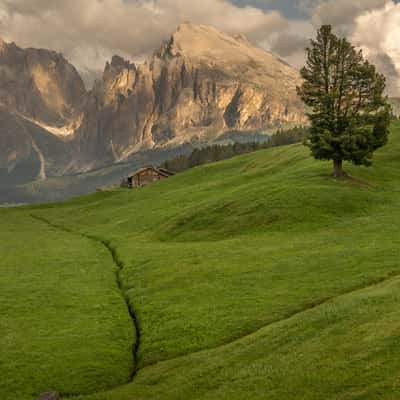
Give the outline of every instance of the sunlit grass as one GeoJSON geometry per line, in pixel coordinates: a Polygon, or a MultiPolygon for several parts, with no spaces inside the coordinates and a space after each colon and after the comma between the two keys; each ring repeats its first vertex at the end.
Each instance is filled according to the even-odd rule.
{"type": "MultiPolygon", "coordinates": [[[[131,191],[120,190],[78,198],[66,203],[0,212],[15,224],[29,214],[45,217],[54,224],[78,233],[110,241],[125,266],[121,273],[122,287],[135,311],[140,326],[139,371],[132,384],[84,398],[100,400],[163,399],[352,399],[393,399],[400,381],[398,369],[400,318],[398,308],[400,233],[398,222],[400,218],[400,128],[398,124],[393,127],[390,144],[376,154],[374,166],[370,168],[345,166],[352,178],[337,181],[331,177],[331,164],[312,160],[302,145],[265,150],[194,169],[149,187],[131,191]]],[[[82,237],[66,235],[82,244],[69,246],[78,269],[90,255],[100,258],[99,270],[111,274],[109,262],[94,249],[93,255],[82,237]]],[[[25,218],[27,228],[13,235],[29,241],[40,231],[44,241],[55,234],[25,218]]],[[[103,320],[104,315],[115,317],[114,307],[123,307],[113,303],[99,316],[94,309],[80,311],[84,317],[103,320]]],[[[46,259],[56,277],[63,256],[50,253],[46,259]]],[[[93,391],[97,379],[82,383],[82,393],[93,391]]],[[[13,266],[8,273],[11,291],[17,288],[13,266]]],[[[66,392],[73,392],[67,380],[55,381],[66,392]]],[[[111,318],[110,328],[117,336],[122,331],[111,318]]],[[[34,321],[41,321],[41,313],[38,309],[30,314],[34,321]]],[[[20,304],[22,296],[10,293],[13,303],[20,304]]],[[[77,291],[81,286],[79,272],[74,273],[77,291]]],[[[31,377],[26,373],[21,375],[20,386],[31,377]]],[[[97,292],[98,301],[104,302],[103,288],[97,292]]],[[[100,374],[97,381],[99,391],[105,386],[100,374]]],[[[57,368],[64,369],[61,349],[57,368]]],[[[114,280],[102,281],[115,291],[114,280]]],[[[31,260],[34,254],[29,250],[24,257],[31,260]]],[[[121,362],[121,373],[121,377],[127,366],[121,362]]],[[[26,370],[36,374],[28,362],[26,370]]],[[[125,315],[119,320],[129,324],[125,315]]],[[[61,231],[56,237],[63,243],[61,231]]],[[[68,343],[67,335],[59,341],[68,343]]],[[[62,314],[64,304],[57,305],[62,314]]],[[[107,359],[102,368],[110,367],[107,359]]],[[[24,316],[12,311],[23,320],[24,316]]]]}

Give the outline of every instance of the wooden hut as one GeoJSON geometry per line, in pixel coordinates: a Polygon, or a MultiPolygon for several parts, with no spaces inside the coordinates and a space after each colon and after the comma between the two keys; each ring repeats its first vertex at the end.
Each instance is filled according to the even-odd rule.
{"type": "Polygon", "coordinates": [[[157,168],[153,166],[147,166],[138,170],[133,174],[127,177],[127,183],[129,188],[145,186],[157,181],[167,178],[175,174],[174,173],[163,168],[157,168]]]}

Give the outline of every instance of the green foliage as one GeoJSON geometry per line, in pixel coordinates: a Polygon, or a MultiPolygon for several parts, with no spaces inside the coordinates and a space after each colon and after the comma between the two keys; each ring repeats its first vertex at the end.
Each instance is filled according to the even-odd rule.
{"type": "Polygon", "coordinates": [[[308,116],[311,123],[310,135],[307,143],[315,159],[333,160],[339,168],[335,173],[341,175],[341,164],[343,160],[350,161],[357,165],[371,165],[373,153],[387,142],[388,128],[390,123],[391,109],[388,103],[388,99],[384,96],[385,84],[385,77],[378,73],[373,65],[364,60],[362,52],[357,50],[344,38],[339,38],[333,34],[331,26],[326,25],[321,27],[317,34],[317,39],[311,41],[311,46],[307,49],[307,64],[300,72],[304,82],[298,91],[302,99],[310,109],[308,116]]]}
{"type": "Polygon", "coordinates": [[[268,149],[190,170],[145,188],[97,193],[63,203],[0,211],[1,225],[0,356],[1,400],[33,400],[36,388],[43,387],[59,390],[72,400],[192,399],[353,400],[391,400],[397,397],[399,386],[400,272],[399,211],[400,123],[394,123],[389,145],[376,152],[377,162],[370,168],[345,166],[357,178],[339,180],[329,179],[330,164],[314,161],[301,144],[268,149]],[[118,292],[108,254],[79,234],[91,235],[112,244],[124,266],[121,276],[121,286],[137,316],[141,333],[137,376],[129,383],[127,363],[131,360],[131,324],[118,292]],[[71,234],[30,219],[31,214],[41,216],[78,234],[71,234]],[[16,387],[22,388],[19,397],[11,390],[16,387]]]}
{"type": "Polygon", "coordinates": [[[232,144],[224,145],[213,145],[195,149],[188,155],[181,155],[166,161],[162,165],[162,167],[175,172],[180,172],[193,167],[217,161],[228,159],[238,155],[248,153],[262,149],[269,148],[291,144],[298,143],[304,140],[308,131],[308,128],[302,127],[295,127],[290,129],[284,130],[280,129],[265,142],[236,142],[232,144]]]}

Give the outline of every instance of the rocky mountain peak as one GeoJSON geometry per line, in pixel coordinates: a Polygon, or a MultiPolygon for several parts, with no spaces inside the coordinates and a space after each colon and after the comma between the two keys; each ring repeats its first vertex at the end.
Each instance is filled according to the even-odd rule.
{"type": "Polygon", "coordinates": [[[122,99],[122,96],[127,96],[130,92],[136,80],[136,68],[135,64],[117,55],[113,55],[111,62],[107,62],[104,71],[102,79],[96,82],[92,91],[98,100],[99,98],[102,104],[111,104],[118,98],[122,99]]]}
{"type": "Polygon", "coordinates": [[[201,25],[189,23],[182,23],[173,34],[171,39],[172,47],[178,53],[194,58],[215,58],[222,61],[243,61],[244,57],[255,56],[254,52],[268,54],[268,53],[250,43],[244,36],[239,34],[231,35],[224,33],[211,26],[201,25]]]}
{"type": "MultiPolygon", "coordinates": [[[[138,151],[152,148],[171,147],[194,141],[206,142],[227,131],[233,130],[250,131],[305,122],[304,108],[296,92],[296,87],[300,82],[299,73],[272,54],[252,44],[242,35],[229,35],[210,26],[182,23],[155,55],[139,66],[115,54],[106,65],[102,78],[97,80],[90,92],[86,92],[82,79],[73,66],[59,54],[48,50],[22,49],[13,44],[0,43],[7,50],[0,52],[0,103],[6,112],[13,113],[44,129],[48,134],[63,135],[61,141],[68,144],[72,158],[66,162],[64,171],[81,171],[125,160],[138,151]]],[[[29,153],[39,157],[38,148],[46,155],[40,141],[36,148],[29,133],[16,143],[15,132],[19,131],[20,119],[7,118],[14,127],[7,136],[11,144],[5,153],[4,160],[31,157],[21,150],[27,148],[29,153]]]]}
{"type": "Polygon", "coordinates": [[[0,37],[0,56],[3,55],[3,56],[7,53],[15,51],[18,49],[14,42],[8,43],[10,42],[6,42],[3,38],[0,37]]]}
{"type": "Polygon", "coordinates": [[[220,69],[226,74],[232,75],[243,81],[248,81],[253,84],[266,85],[275,85],[277,76],[281,76],[284,80],[298,83],[299,75],[296,70],[271,53],[251,43],[245,36],[240,34],[230,35],[222,32],[211,26],[193,24],[188,22],[180,25],[172,35],[170,40],[160,51],[161,58],[178,57],[188,60],[193,64],[200,65],[207,65],[214,69],[220,69]]]}
{"type": "Polygon", "coordinates": [[[62,126],[70,123],[76,116],[86,92],[83,82],[75,68],[65,60],[61,54],[49,50],[29,48],[25,49],[19,47],[13,43],[7,44],[3,41],[0,45],[5,50],[0,53],[0,101],[9,111],[17,112],[34,121],[48,125],[57,126],[62,126]]]}
{"type": "Polygon", "coordinates": [[[126,60],[118,55],[114,55],[111,60],[111,62],[107,62],[105,70],[109,69],[113,69],[120,70],[127,68],[128,69],[134,69],[135,67],[134,63],[132,63],[128,60],[126,60]]]}
{"type": "Polygon", "coordinates": [[[187,22],[180,25],[172,35],[170,45],[173,54],[180,54],[192,57],[211,56],[216,48],[220,51],[223,51],[230,47],[235,47],[235,39],[229,35],[221,33],[213,27],[209,26],[193,24],[189,22],[187,22]]]}
{"type": "Polygon", "coordinates": [[[82,125],[76,135],[80,149],[86,149],[81,159],[90,162],[95,156],[97,160],[122,161],[137,151],[149,148],[178,145],[193,140],[207,140],[229,130],[254,130],[290,123],[301,123],[305,120],[303,106],[296,93],[296,85],[301,82],[297,71],[270,53],[252,44],[243,36],[225,34],[213,27],[185,22],[180,25],[169,39],[151,59],[137,67],[117,55],[107,65],[103,76],[87,104],[82,125]]]}
{"type": "Polygon", "coordinates": [[[195,24],[188,22],[184,22],[178,26],[176,30],[172,34],[169,40],[156,54],[162,57],[168,56],[175,57],[180,56],[193,58],[210,57],[215,56],[213,49],[217,48],[223,51],[237,47],[237,41],[245,41],[241,35],[231,36],[223,33],[211,26],[195,24]]]}

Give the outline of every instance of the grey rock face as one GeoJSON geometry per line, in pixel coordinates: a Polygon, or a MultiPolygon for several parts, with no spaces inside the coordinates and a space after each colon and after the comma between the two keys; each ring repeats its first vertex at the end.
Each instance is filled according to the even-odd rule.
{"type": "MultiPolygon", "coordinates": [[[[73,126],[80,118],[81,108],[86,95],[86,90],[78,73],[60,54],[46,50],[20,48],[13,43],[6,43],[0,39],[0,176],[3,181],[12,175],[20,176],[25,174],[30,179],[46,179],[46,170],[51,170],[55,173],[61,173],[70,164],[68,145],[59,137],[65,135],[65,130],[73,130],[73,126]]],[[[25,180],[17,178],[19,182],[25,180]]]]}
{"type": "Polygon", "coordinates": [[[207,26],[182,24],[167,43],[146,63],[136,66],[116,56],[106,66],[102,80],[98,81],[89,95],[82,123],[76,134],[76,140],[82,162],[90,163],[93,158],[107,162],[122,160],[137,150],[184,143],[194,138],[214,137],[230,129],[250,130],[288,123],[305,123],[304,108],[296,93],[296,87],[300,82],[298,72],[271,54],[252,45],[242,37],[232,37],[207,26]]]}
{"type": "Polygon", "coordinates": [[[137,66],[115,55],[107,65],[102,76],[87,93],[78,72],[60,54],[47,50],[25,49],[0,41],[0,116],[4,123],[0,130],[0,176],[19,169],[18,164],[36,163],[35,177],[43,180],[50,174],[83,171],[124,160],[139,150],[179,145],[198,139],[206,141],[230,130],[251,130],[291,123],[301,124],[305,122],[304,108],[295,91],[300,79],[297,71],[270,53],[254,46],[243,37],[224,34],[210,26],[186,24],[181,25],[166,43],[145,63],[137,66]]]}
{"type": "Polygon", "coordinates": [[[37,49],[24,49],[17,47],[14,43],[8,44],[4,42],[0,45],[0,104],[9,110],[19,113],[38,122],[54,126],[62,126],[71,121],[78,113],[86,92],[83,82],[75,68],[65,60],[62,55],[52,51],[37,49]]]}

